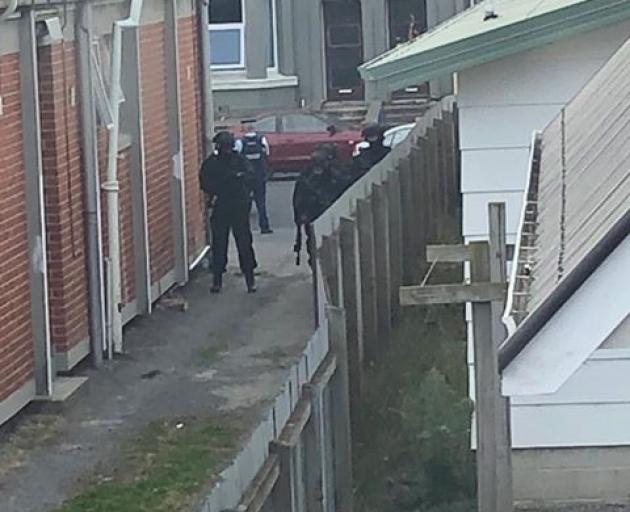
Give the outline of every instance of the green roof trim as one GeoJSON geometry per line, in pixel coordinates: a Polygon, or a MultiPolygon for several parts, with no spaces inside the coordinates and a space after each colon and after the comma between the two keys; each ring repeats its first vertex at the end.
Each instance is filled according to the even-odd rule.
{"type": "Polygon", "coordinates": [[[494,2],[499,18],[483,21],[485,7],[484,2],[447,21],[414,41],[398,47],[363,65],[359,69],[364,80],[378,83],[380,89],[392,91],[459,71],[538,47],[582,33],[630,19],[630,0],[547,0],[548,5],[538,4],[539,14],[529,1],[529,9],[525,11],[523,0],[504,0],[494,2]]]}

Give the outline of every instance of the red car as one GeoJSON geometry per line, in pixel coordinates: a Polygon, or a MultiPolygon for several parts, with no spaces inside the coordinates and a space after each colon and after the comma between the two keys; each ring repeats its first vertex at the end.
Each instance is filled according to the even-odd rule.
{"type": "MultiPolygon", "coordinates": [[[[259,134],[264,135],[268,140],[271,150],[269,159],[272,172],[279,172],[283,173],[301,171],[307,165],[314,150],[320,143],[331,142],[337,145],[341,159],[351,159],[355,145],[362,139],[360,131],[344,125],[338,121],[324,115],[301,111],[296,113],[281,113],[265,115],[255,118],[251,123],[259,134]]],[[[242,136],[246,130],[243,124],[233,129],[236,137],[242,136]]]]}

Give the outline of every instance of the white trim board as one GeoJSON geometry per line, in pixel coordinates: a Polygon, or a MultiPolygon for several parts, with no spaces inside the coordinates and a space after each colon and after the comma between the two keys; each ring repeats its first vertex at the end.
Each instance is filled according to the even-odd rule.
{"type": "Polygon", "coordinates": [[[36,393],[34,380],[30,380],[23,385],[6,398],[0,402],[0,426],[16,414],[32,400],[35,398],[36,393]]]}
{"type": "Polygon", "coordinates": [[[213,70],[213,74],[212,90],[216,92],[243,90],[255,90],[298,87],[298,76],[287,76],[274,73],[269,73],[267,78],[255,79],[248,79],[245,72],[239,73],[225,73],[213,70]]]}
{"type": "Polygon", "coordinates": [[[611,334],[627,316],[630,310],[630,273],[627,268],[630,257],[630,236],[628,236],[555,314],[504,371],[502,387],[504,396],[533,395],[555,393],[588,358],[611,334]]]}

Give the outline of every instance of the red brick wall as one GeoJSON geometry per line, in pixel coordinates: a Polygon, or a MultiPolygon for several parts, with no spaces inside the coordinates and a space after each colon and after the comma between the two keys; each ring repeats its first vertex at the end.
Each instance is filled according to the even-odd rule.
{"type": "Polygon", "coordinates": [[[174,248],[170,182],[172,171],[172,164],[169,156],[167,114],[166,78],[164,44],[164,23],[156,23],[140,28],[141,50],[142,96],[147,190],[149,237],[152,283],[157,282],[174,268],[174,248]]]}
{"type": "Polygon", "coordinates": [[[19,64],[17,53],[6,56],[0,56],[0,94],[4,102],[4,112],[0,119],[0,138],[4,147],[0,155],[0,356],[0,402],[6,398],[33,377],[33,352],[29,276],[29,257],[27,231],[25,177],[25,172],[23,159],[19,64]]]}
{"type": "Polygon", "coordinates": [[[202,136],[203,130],[202,120],[203,112],[201,93],[201,86],[197,40],[197,19],[192,17],[179,20],[179,44],[181,87],[181,100],[185,178],[188,240],[189,256],[195,256],[205,245],[205,233],[203,211],[203,196],[199,188],[198,175],[203,156],[202,136]]]}
{"type": "Polygon", "coordinates": [[[76,77],[74,46],[71,42],[38,48],[39,62],[42,148],[48,253],[50,315],[52,341],[57,351],[64,352],[88,338],[87,301],[88,300],[84,225],[84,199],[81,164],[81,153],[78,105],[71,104],[71,88],[75,87],[75,97],[78,102],[78,87],[76,77]]]}

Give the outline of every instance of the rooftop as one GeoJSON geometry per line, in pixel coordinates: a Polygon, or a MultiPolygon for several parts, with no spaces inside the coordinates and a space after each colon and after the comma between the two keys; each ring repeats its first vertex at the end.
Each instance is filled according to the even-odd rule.
{"type": "Polygon", "coordinates": [[[465,11],[410,42],[399,46],[363,65],[360,70],[365,79],[380,82],[385,89],[396,90],[408,85],[435,78],[540,46],[555,41],[630,18],[630,3],[626,0],[497,0],[493,2],[483,2],[465,11]],[[491,4],[496,17],[486,16],[491,4]]]}
{"type": "MultiPolygon", "coordinates": [[[[630,96],[630,40],[621,48],[586,86],[536,138],[533,147],[529,178],[516,252],[516,264],[513,271],[508,310],[517,327],[500,350],[500,366],[505,369],[538,334],[543,338],[543,329],[602,266],[607,259],[630,235],[630,96]]],[[[569,343],[572,352],[588,355],[605,340],[598,335],[574,334],[575,339],[555,339],[554,344],[564,340],[569,343]]],[[[628,313],[628,304],[620,304],[621,308],[614,320],[606,311],[589,309],[599,322],[623,320],[628,313]]],[[[623,301],[617,290],[606,295],[623,301]]],[[[623,278],[616,281],[623,287],[623,278]]],[[[565,329],[562,336],[570,337],[565,329]]],[[[530,349],[529,356],[536,357],[530,349]]]]}

